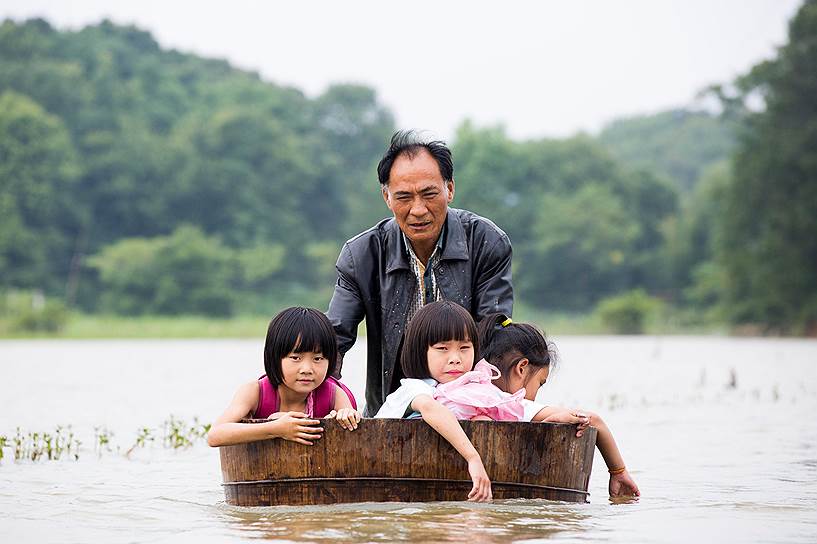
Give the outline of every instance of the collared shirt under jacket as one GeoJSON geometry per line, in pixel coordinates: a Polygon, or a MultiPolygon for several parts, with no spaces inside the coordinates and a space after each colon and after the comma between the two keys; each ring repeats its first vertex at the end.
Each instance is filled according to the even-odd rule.
{"type": "MultiPolygon", "coordinates": [[[[406,326],[408,309],[416,281],[399,227],[394,218],[388,218],[346,242],[341,251],[336,264],[338,278],[327,314],[338,335],[340,355],[345,354],[355,342],[359,323],[365,318],[367,339],[366,404],[365,415],[371,416],[376,413],[397,381],[393,379],[400,341],[406,326]]],[[[492,222],[469,211],[449,208],[447,213],[445,243],[434,271],[442,299],[456,302],[468,310],[477,321],[492,313],[501,312],[511,316],[513,304],[513,290],[511,280],[512,249],[508,236],[492,222]]]]}

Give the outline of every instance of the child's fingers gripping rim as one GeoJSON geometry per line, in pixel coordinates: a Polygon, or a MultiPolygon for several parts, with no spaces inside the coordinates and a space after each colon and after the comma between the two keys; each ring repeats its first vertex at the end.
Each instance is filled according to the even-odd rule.
{"type": "Polygon", "coordinates": [[[301,426],[306,425],[312,426],[313,425],[319,425],[323,422],[321,420],[311,419],[300,419],[296,422],[301,426]]]}
{"type": "Polygon", "coordinates": [[[324,431],[324,427],[316,427],[309,425],[300,424],[299,426],[298,424],[297,430],[301,432],[312,432],[319,433],[324,431]]]}

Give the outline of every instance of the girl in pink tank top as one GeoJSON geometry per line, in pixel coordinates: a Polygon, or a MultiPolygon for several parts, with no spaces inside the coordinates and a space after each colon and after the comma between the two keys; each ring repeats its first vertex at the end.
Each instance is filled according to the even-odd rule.
{"type": "Polygon", "coordinates": [[[259,379],[241,386],[225,411],[215,422],[208,434],[208,443],[214,447],[279,437],[311,446],[321,435],[320,418],[335,418],[347,431],[356,429],[361,416],[357,409],[354,397],[347,387],[331,376],[337,365],[337,342],[333,327],[322,312],[311,308],[293,307],[281,312],[272,319],[268,327],[264,351],[264,363],[266,374],[259,379]],[[240,423],[244,418],[267,419],[264,423],[240,423]]]}

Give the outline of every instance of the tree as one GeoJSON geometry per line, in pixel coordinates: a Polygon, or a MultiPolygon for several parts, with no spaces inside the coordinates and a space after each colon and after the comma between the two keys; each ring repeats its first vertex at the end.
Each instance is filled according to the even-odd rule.
{"type": "Polygon", "coordinates": [[[230,315],[233,311],[233,287],[238,273],[234,252],[220,243],[217,239],[206,237],[197,227],[183,226],[174,231],[172,235],[164,237],[123,239],[107,247],[87,261],[89,266],[97,270],[105,290],[102,303],[102,309],[125,315],[135,315],[147,313],[175,315],[179,314],[230,315]]]}
{"type": "Polygon", "coordinates": [[[721,217],[723,236],[717,252],[728,281],[722,302],[734,323],[758,323],[769,329],[795,332],[814,331],[817,326],[817,180],[817,44],[817,2],[810,0],[804,3],[789,25],[789,42],[780,49],[776,58],[757,66],[737,83],[743,98],[760,95],[766,106],[760,111],[749,114],[733,163],[734,179],[726,191],[721,217]]]}
{"type": "MultiPolygon", "coordinates": [[[[315,102],[315,124],[322,129],[317,135],[314,162],[320,167],[323,190],[337,193],[342,205],[341,210],[331,210],[329,217],[341,215],[343,222],[339,225],[344,237],[351,236],[370,226],[389,213],[380,195],[380,188],[377,179],[376,166],[394,130],[394,121],[392,113],[377,101],[377,95],[373,89],[359,85],[347,84],[338,84],[330,86],[315,102]]],[[[331,229],[335,226],[330,223],[326,226],[331,229]]]]}
{"type": "Polygon", "coordinates": [[[642,286],[657,289],[663,285],[664,273],[658,262],[664,239],[663,223],[677,210],[677,190],[649,172],[628,169],[612,158],[605,148],[589,137],[579,136],[565,140],[536,140],[517,142],[510,140],[501,127],[478,129],[465,122],[458,131],[454,152],[457,166],[455,204],[475,211],[495,220],[510,236],[514,249],[514,281],[520,300],[550,308],[588,310],[599,300],[619,290],[642,286]]]}
{"type": "Polygon", "coordinates": [[[703,172],[712,165],[730,156],[735,146],[736,123],[730,116],[719,116],[708,112],[685,109],[675,109],[656,114],[615,120],[603,129],[598,139],[621,162],[634,168],[645,169],[672,181],[676,188],[684,194],[693,190],[703,172]]]}
{"type": "Polygon", "coordinates": [[[67,130],[60,119],[47,113],[28,97],[12,92],[4,92],[0,97],[0,275],[5,286],[37,288],[63,296],[75,236],[82,218],[80,209],[75,206],[74,194],[79,171],[74,150],[67,130]]]}

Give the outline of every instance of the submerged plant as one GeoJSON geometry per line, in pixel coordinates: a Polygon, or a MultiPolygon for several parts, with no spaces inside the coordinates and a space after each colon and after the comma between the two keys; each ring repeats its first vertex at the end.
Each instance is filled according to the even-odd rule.
{"type": "Polygon", "coordinates": [[[79,447],[81,442],[75,438],[70,426],[66,427],[58,426],[53,433],[45,432],[29,432],[25,433],[18,427],[14,436],[10,442],[7,436],[0,436],[0,460],[4,457],[3,448],[12,447],[14,461],[26,459],[37,461],[42,459],[53,460],[58,460],[65,456],[72,457],[76,460],[79,456],[79,447]]]}
{"type": "Polygon", "coordinates": [[[163,442],[165,447],[174,449],[185,448],[192,446],[194,442],[201,440],[205,437],[212,424],[201,424],[196,416],[193,419],[192,424],[188,426],[184,420],[176,419],[172,414],[169,419],[164,422],[164,438],[163,442]]]}
{"type": "Polygon", "coordinates": [[[95,435],[95,449],[100,457],[103,451],[112,452],[111,444],[111,440],[114,435],[115,434],[104,426],[102,427],[94,427],[95,435]]]}
{"type": "Polygon", "coordinates": [[[148,427],[141,427],[137,432],[137,436],[134,444],[128,449],[126,453],[126,457],[130,457],[131,453],[138,448],[144,448],[148,442],[154,442],[155,438],[153,435],[153,431],[148,427]]]}
{"type": "MultiPolygon", "coordinates": [[[[58,460],[62,458],[79,459],[81,442],[75,436],[71,426],[57,426],[53,432],[25,432],[18,426],[13,436],[0,435],[0,461],[4,458],[6,449],[11,449],[14,461],[29,460],[33,461],[50,460],[58,460]]],[[[165,449],[185,449],[204,439],[211,427],[210,423],[202,424],[196,417],[189,423],[172,415],[162,424],[163,432],[161,443],[165,449]]],[[[94,449],[100,458],[105,453],[119,452],[121,448],[113,442],[114,432],[104,426],[94,427],[94,449]]],[[[144,426],[138,429],[134,444],[124,453],[128,458],[136,449],[145,447],[150,443],[158,443],[159,429],[144,426]]]]}

